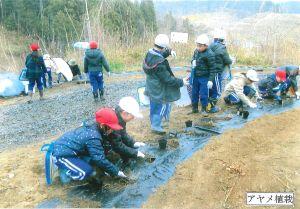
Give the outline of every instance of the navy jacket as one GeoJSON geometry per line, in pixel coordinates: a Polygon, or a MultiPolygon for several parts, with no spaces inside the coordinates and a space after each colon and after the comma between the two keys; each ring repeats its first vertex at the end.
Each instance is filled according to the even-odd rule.
{"type": "Polygon", "coordinates": [[[211,49],[210,50],[209,48],[202,52],[201,52],[196,49],[194,52],[192,60],[196,60],[195,74],[195,77],[208,77],[210,81],[213,81],[217,72],[215,58],[215,56],[211,49]]]}
{"type": "Polygon", "coordinates": [[[98,49],[87,49],[85,53],[84,64],[84,71],[85,73],[92,72],[102,72],[102,66],[104,67],[107,72],[109,72],[110,71],[109,66],[102,52],[98,49]]]}
{"type": "Polygon", "coordinates": [[[26,69],[27,67],[26,77],[29,79],[37,79],[41,77],[43,73],[47,72],[47,70],[42,56],[39,56],[38,52],[37,51],[33,51],[33,52],[28,55],[27,55],[25,63],[26,69]]]}
{"type": "Polygon", "coordinates": [[[273,88],[277,87],[280,83],[279,84],[276,80],[276,78],[275,74],[271,74],[273,75],[270,75],[266,78],[259,81],[258,86],[259,90],[265,91],[268,96],[273,96],[276,94],[273,92],[273,88]]]}
{"type": "Polygon", "coordinates": [[[97,124],[93,123],[92,125],[86,125],[78,128],[72,131],[68,132],[63,135],[57,140],[54,142],[53,155],[56,157],[70,157],[91,156],[93,163],[94,163],[108,173],[113,176],[117,176],[119,169],[113,164],[108,160],[106,158],[102,144],[103,142],[103,138],[101,134],[97,124]]]}

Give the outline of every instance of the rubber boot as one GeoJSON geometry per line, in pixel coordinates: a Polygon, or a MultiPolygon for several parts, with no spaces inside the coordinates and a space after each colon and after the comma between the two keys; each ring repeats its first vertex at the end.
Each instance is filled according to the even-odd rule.
{"type": "Polygon", "coordinates": [[[104,95],[104,90],[99,90],[100,98],[101,101],[104,101],[105,100],[104,95]]]}
{"type": "Polygon", "coordinates": [[[194,104],[192,104],[192,113],[199,113],[198,107],[198,103],[194,104]]]}
{"type": "Polygon", "coordinates": [[[196,104],[192,104],[192,111],[187,114],[192,114],[199,113],[198,107],[198,103],[194,103],[196,104]]]}
{"type": "Polygon", "coordinates": [[[33,92],[28,92],[28,94],[30,98],[27,102],[29,104],[33,102],[32,100],[33,98],[33,92]]]}
{"type": "Polygon", "coordinates": [[[41,90],[39,91],[40,99],[40,100],[44,100],[43,94],[43,90],[41,90]]]}
{"type": "Polygon", "coordinates": [[[98,100],[98,93],[97,92],[93,92],[94,100],[96,103],[98,100]]]}

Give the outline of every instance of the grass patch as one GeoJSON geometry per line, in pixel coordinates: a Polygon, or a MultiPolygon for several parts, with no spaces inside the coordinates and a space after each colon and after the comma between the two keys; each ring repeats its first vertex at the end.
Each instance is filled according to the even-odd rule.
{"type": "Polygon", "coordinates": [[[124,71],[125,67],[124,63],[119,62],[115,61],[113,61],[109,63],[110,67],[112,71],[112,72],[117,73],[122,73],[120,72],[124,71]]]}

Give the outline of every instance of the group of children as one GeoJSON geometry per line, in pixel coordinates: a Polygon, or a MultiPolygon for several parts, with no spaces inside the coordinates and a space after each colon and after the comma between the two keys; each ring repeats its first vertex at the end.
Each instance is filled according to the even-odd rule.
{"type": "Polygon", "coordinates": [[[180,88],[184,85],[186,85],[190,94],[192,106],[192,114],[199,113],[199,102],[201,105],[201,114],[206,116],[210,113],[215,113],[219,111],[217,104],[222,97],[227,105],[237,105],[239,110],[240,107],[247,106],[251,108],[257,108],[257,100],[273,98],[281,104],[282,96],[286,94],[291,88],[298,100],[300,96],[298,91],[297,80],[299,73],[299,66],[283,66],[278,68],[274,74],[269,75],[265,78],[260,80],[256,70],[249,70],[244,73],[237,73],[231,77],[231,72],[225,69],[229,69],[232,62],[225,45],[225,39],[226,35],[223,30],[216,30],[214,36],[213,44],[209,44],[209,38],[205,33],[196,38],[196,48],[193,54],[191,63],[192,67],[191,75],[183,79],[176,78],[173,73],[168,62],[167,57],[176,54],[170,47],[168,35],[160,34],[155,38],[154,44],[154,48],[149,50],[144,60],[143,69],[146,75],[146,84],[145,95],[149,97],[150,103],[150,121],[152,131],[159,134],[165,134],[162,124],[162,120],[169,121],[171,110],[171,103],[180,98],[180,88]],[[225,77],[230,77],[230,82],[225,85],[223,83],[225,77]]]}
{"type": "MultiPolygon", "coordinates": [[[[165,134],[162,124],[163,119],[169,122],[172,102],[180,99],[180,87],[192,85],[192,113],[199,113],[198,104],[200,100],[202,114],[214,113],[218,112],[217,103],[222,96],[226,104],[232,104],[240,106],[246,105],[253,109],[257,107],[256,101],[265,98],[271,98],[282,102],[282,97],[292,87],[298,100],[300,96],[298,92],[297,79],[299,72],[299,66],[286,66],[278,68],[275,73],[260,80],[255,70],[235,74],[223,91],[222,84],[224,69],[232,64],[225,45],[225,34],[220,30],[214,37],[214,41],[210,46],[208,36],[204,34],[198,37],[196,41],[197,46],[192,58],[192,70],[190,78],[175,78],[167,59],[170,55],[176,56],[175,52],[169,47],[169,37],[164,34],[159,34],[155,39],[153,48],[148,51],[143,62],[143,69],[146,75],[146,84],[145,95],[149,97],[150,103],[150,122],[152,131],[159,134],[165,134]]],[[[108,108],[102,108],[95,113],[95,120],[91,123],[83,123],[80,127],[61,136],[48,147],[47,153],[51,156],[48,160],[55,164],[59,169],[61,182],[67,183],[71,180],[98,179],[92,177],[96,176],[96,168],[101,168],[100,175],[106,175],[117,176],[121,178],[127,178],[126,174],[108,160],[107,156],[112,152],[118,153],[125,165],[132,158],[145,158],[145,154],[137,149],[145,144],[141,142],[135,142],[133,138],[126,133],[126,123],[142,116],[138,103],[133,97],[126,97],[121,99],[116,109],[108,108]]],[[[96,42],[90,41],[90,49],[86,49],[84,61],[84,72],[88,73],[92,88],[94,99],[104,99],[103,66],[110,76],[109,66],[103,54],[99,49],[96,42]]],[[[29,90],[31,98],[34,85],[36,82],[42,98],[43,91],[41,81],[42,73],[47,71],[43,58],[37,54],[38,45],[31,45],[32,53],[26,58],[26,64],[30,86],[29,90]]],[[[69,64],[73,69],[75,73],[81,72],[74,61],[70,60],[69,64]]],[[[46,168],[47,183],[51,184],[51,172],[46,168]]]]}
{"type": "MultiPolygon", "coordinates": [[[[29,89],[28,93],[30,97],[28,103],[32,103],[33,91],[34,86],[37,85],[38,91],[39,89],[40,99],[43,99],[44,88],[52,88],[53,83],[52,72],[54,71],[58,72],[58,67],[50,56],[49,54],[41,55],[40,52],[40,48],[38,44],[34,43],[30,45],[31,53],[27,55],[25,63],[26,69],[26,77],[29,81],[29,89]],[[48,83],[46,78],[46,77],[48,77],[48,83]]],[[[90,41],[90,48],[86,50],[84,60],[84,72],[88,75],[92,88],[94,99],[98,101],[98,94],[103,101],[104,99],[104,89],[103,82],[102,65],[110,76],[110,71],[109,66],[103,54],[99,48],[98,50],[98,44],[94,41],[90,41]]],[[[74,59],[70,59],[67,63],[72,73],[73,77],[78,76],[80,80],[84,79],[78,65],[74,59]]],[[[66,79],[63,74],[60,72],[57,77],[57,82],[58,84],[63,76],[66,81],[66,79]]]]}

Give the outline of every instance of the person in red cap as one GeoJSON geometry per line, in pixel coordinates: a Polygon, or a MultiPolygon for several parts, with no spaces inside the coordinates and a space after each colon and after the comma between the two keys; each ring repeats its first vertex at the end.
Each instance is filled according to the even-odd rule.
{"type": "Polygon", "coordinates": [[[109,108],[102,108],[95,113],[96,122],[89,124],[84,123],[82,126],[72,131],[65,133],[53,143],[52,150],[50,150],[56,164],[59,170],[60,178],[63,183],[67,183],[73,180],[83,180],[96,175],[96,173],[93,166],[99,167],[105,172],[113,176],[117,176],[122,178],[126,178],[126,175],[117,167],[106,158],[104,148],[104,138],[115,130],[120,130],[123,128],[119,125],[117,116],[113,110],[109,108]]]}
{"type": "Polygon", "coordinates": [[[88,73],[91,85],[94,98],[95,101],[98,101],[98,97],[100,94],[100,100],[104,100],[103,70],[102,68],[103,66],[108,73],[108,77],[110,74],[110,69],[105,57],[100,49],[98,49],[98,45],[96,41],[91,41],[90,44],[90,49],[87,49],[85,53],[84,64],[84,73],[88,73]]]}
{"type": "Polygon", "coordinates": [[[262,98],[270,99],[274,99],[280,103],[282,102],[282,100],[281,95],[287,91],[288,89],[286,83],[285,83],[287,79],[286,71],[280,70],[276,70],[276,72],[275,73],[268,76],[267,77],[267,78],[260,80],[260,82],[258,84],[258,88],[262,98]]]}
{"type": "Polygon", "coordinates": [[[291,88],[291,92],[294,92],[296,97],[296,99],[300,99],[300,90],[298,89],[298,85],[299,86],[297,77],[299,77],[300,73],[300,66],[296,65],[284,65],[286,66],[281,66],[276,69],[278,70],[285,71],[286,73],[286,82],[285,82],[289,91],[291,88]]]}
{"type": "Polygon", "coordinates": [[[26,58],[25,65],[27,69],[26,76],[29,81],[28,93],[30,97],[28,103],[32,103],[33,91],[35,84],[37,84],[37,87],[39,91],[40,99],[43,99],[43,88],[42,77],[45,72],[47,72],[47,69],[44,62],[43,57],[39,54],[38,49],[39,51],[39,47],[37,43],[32,43],[30,46],[31,52],[26,58]]]}

